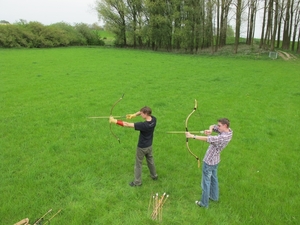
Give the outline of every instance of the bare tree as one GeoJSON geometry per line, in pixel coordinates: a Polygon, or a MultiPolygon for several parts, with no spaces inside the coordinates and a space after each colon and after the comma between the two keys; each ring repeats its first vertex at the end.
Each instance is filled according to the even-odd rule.
{"type": "Polygon", "coordinates": [[[129,46],[138,47],[146,46],[154,50],[163,49],[170,51],[183,49],[191,53],[197,52],[199,49],[210,48],[212,53],[218,50],[218,48],[226,45],[228,31],[229,15],[235,15],[235,28],[234,53],[238,52],[242,22],[242,20],[247,6],[247,31],[246,44],[253,44],[256,21],[256,17],[261,7],[263,14],[260,43],[258,47],[273,50],[279,48],[282,41],[282,49],[289,49],[291,44],[291,49],[299,51],[299,42],[296,48],[298,28],[300,21],[300,0],[97,0],[97,9],[99,17],[104,21],[106,25],[116,36],[116,43],[122,46],[129,46]]]}
{"type": "Polygon", "coordinates": [[[291,24],[290,23],[290,12],[291,4],[291,0],[287,0],[286,6],[286,10],[284,22],[283,34],[282,47],[284,49],[289,49],[290,43],[290,37],[289,32],[291,24]]]}
{"type": "Polygon", "coordinates": [[[279,8],[279,4],[278,0],[274,0],[275,6],[274,19],[273,26],[273,30],[271,38],[271,43],[270,50],[273,51],[274,51],[275,47],[275,41],[276,33],[278,28],[277,24],[278,26],[278,16],[279,8]]]}
{"type": "Polygon", "coordinates": [[[236,7],[236,21],[235,38],[235,44],[234,53],[237,53],[238,49],[240,34],[241,23],[242,13],[242,0],[237,0],[236,5],[235,3],[236,7]]]}
{"type": "Polygon", "coordinates": [[[211,51],[212,53],[215,51],[214,46],[214,32],[213,34],[214,28],[213,20],[214,6],[214,1],[212,0],[208,0],[206,6],[206,10],[207,12],[206,17],[203,17],[204,22],[203,20],[204,28],[203,33],[205,33],[205,35],[203,35],[203,39],[202,46],[205,47],[211,47],[211,51]]]}
{"type": "Polygon", "coordinates": [[[254,35],[255,31],[255,24],[257,9],[258,1],[256,0],[249,0],[248,3],[248,16],[247,31],[247,35],[246,44],[250,44],[249,45],[253,44],[254,35]]]}
{"type": "Polygon", "coordinates": [[[279,5],[278,18],[278,22],[277,26],[278,28],[277,37],[277,41],[276,48],[279,48],[280,47],[281,39],[281,26],[282,24],[284,11],[285,7],[284,2],[286,0],[278,0],[279,5]]]}
{"type": "Polygon", "coordinates": [[[292,46],[292,51],[296,50],[295,49],[295,45],[297,32],[298,25],[299,27],[300,19],[300,1],[298,0],[299,1],[295,4],[297,4],[295,8],[295,12],[294,27],[293,33],[292,46]]]}
{"type": "Polygon", "coordinates": [[[262,46],[263,48],[268,49],[270,44],[270,38],[272,34],[273,12],[273,4],[274,0],[269,0],[267,3],[267,8],[266,6],[265,10],[267,14],[266,19],[267,23],[266,24],[266,28],[264,36],[262,42],[263,43],[262,46]]]}
{"type": "Polygon", "coordinates": [[[297,53],[300,53],[300,28],[299,26],[298,36],[298,40],[297,43],[298,41],[297,48],[297,53]]]}
{"type": "Polygon", "coordinates": [[[220,35],[220,0],[216,0],[216,14],[217,12],[216,19],[216,32],[215,37],[216,35],[215,47],[215,51],[217,51],[219,45],[220,35]]]}
{"type": "Polygon", "coordinates": [[[266,21],[267,5],[267,0],[265,0],[263,9],[264,10],[263,13],[263,15],[262,27],[261,34],[260,43],[259,47],[262,48],[264,44],[264,39],[265,29],[266,21]]]}
{"type": "Polygon", "coordinates": [[[221,47],[225,45],[226,45],[227,30],[228,22],[228,18],[231,2],[232,4],[232,0],[221,0],[221,8],[220,25],[220,35],[219,46],[221,47]]]}

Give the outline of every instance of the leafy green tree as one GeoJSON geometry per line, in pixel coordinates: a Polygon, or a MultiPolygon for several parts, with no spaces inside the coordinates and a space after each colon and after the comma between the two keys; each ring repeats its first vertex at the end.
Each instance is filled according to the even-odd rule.
{"type": "Polygon", "coordinates": [[[6,25],[10,24],[8,21],[4,20],[0,20],[0,24],[8,24],[6,25]]]}
{"type": "Polygon", "coordinates": [[[43,35],[44,29],[45,31],[45,26],[39,22],[35,22],[36,21],[32,22],[28,22],[30,23],[24,25],[24,27],[28,30],[33,33],[34,37],[32,41],[32,46],[37,48],[48,47],[49,43],[46,39],[45,41],[45,36],[43,35]]]}
{"type": "Polygon", "coordinates": [[[24,28],[23,26],[15,25],[6,25],[4,26],[0,26],[0,46],[3,47],[7,48],[22,47],[33,47],[32,44],[32,40],[34,39],[34,35],[29,31],[24,28]]]}
{"type": "Polygon", "coordinates": [[[80,35],[84,38],[85,42],[85,44],[90,45],[99,45],[101,43],[100,38],[97,31],[92,30],[88,25],[83,23],[80,23],[75,25],[75,30],[78,31],[80,35]]]}
{"type": "Polygon", "coordinates": [[[142,0],[126,0],[127,8],[128,9],[127,20],[128,20],[127,27],[128,36],[132,39],[133,47],[136,47],[138,43],[141,48],[142,46],[142,41],[141,32],[142,28],[144,25],[144,20],[143,22],[144,15],[143,11],[144,7],[144,4],[142,0]]]}
{"type": "Polygon", "coordinates": [[[7,26],[0,26],[0,46],[3,47],[15,47],[14,35],[11,35],[13,32],[12,28],[14,28],[10,25],[5,25],[7,26]]]}
{"type": "Polygon", "coordinates": [[[116,44],[121,46],[125,46],[127,45],[126,28],[126,17],[128,14],[128,10],[123,0],[98,0],[96,9],[97,9],[99,17],[100,18],[106,23],[106,27],[116,35],[116,44]]]}
{"type": "Polygon", "coordinates": [[[170,49],[171,47],[172,24],[171,13],[171,4],[169,1],[155,0],[146,0],[146,5],[149,17],[148,16],[149,33],[149,37],[151,44],[151,48],[154,50],[158,50],[156,49],[163,48],[170,49]]]}
{"type": "Polygon", "coordinates": [[[58,37],[61,41],[61,46],[71,46],[82,45],[86,44],[85,38],[72,26],[69,24],[62,22],[58,23],[56,23],[49,26],[57,28],[60,30],[57,35],[58,37]]]}

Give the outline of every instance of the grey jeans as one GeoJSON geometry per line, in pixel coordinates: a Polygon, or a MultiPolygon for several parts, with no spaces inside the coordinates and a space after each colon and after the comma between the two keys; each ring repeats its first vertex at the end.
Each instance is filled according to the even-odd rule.
{"type": "Polygon", "coordinates": [[[142,177],[141,179],[142,173],[142,162],[145,155],[147,161],[147,165],[149,169],[150,173],[150,175],[152,178],[156,178],[157,177],[156,170],[152,153],[152,146],[149,147],[145,148],[141,148],[137,147],[136,152],[136,160],[134,170],[135,177],[134,184],[139,185],[143,184],[142,183],[142,177]]]}

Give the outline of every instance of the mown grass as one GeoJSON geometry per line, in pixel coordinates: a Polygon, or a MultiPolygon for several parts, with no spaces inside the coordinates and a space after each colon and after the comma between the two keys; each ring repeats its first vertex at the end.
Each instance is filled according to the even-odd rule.
{"type": "MultiPolygon", "coordinates": [[[[54,224],[156,224],[148,215],[148,203],[152,194],[166,192],[170,196],[164,207],[162,224],[299,224],[299,212],[299,141],[296,132],[299,125],[299,79],[300,61],[271,60],[267,58],[177,55],[173,54],[121,49],[93,48],[61,48],[57,49],[27,49],[1,50],[0,67],[0,111],[0,149],[0,181],[0,224],[11,224],[28,216],[32,222],[51,208],[55,211],[63,211],[50,222],[54,224]],[[229,117],[234,134],[233,139],[222,155],[222,160],[219,167],[220,203],[210,203],[210,208],[206,210],[195,206],[194,201],[200,198],[200,188],[201,170],[197,168],[196,160],[186,151],[184,134],[166,134],[166,131],[185,130],[184,122],[194,105],[194,99],[198,100],[199,108],[189,121],[189,130],[203,130],[221,117],[229,117]],[[154,143],[154,155],[159,177],[159,181],[151,181],[145,164],[143,171],[143,187],[131,188],[128,184],[133,178],[134,157],[138,133],[131,129],[113,126],[113,131],[121,138],[121,145],[110,133],[108,119],[91,119],[87,117],[109,115],[112,104],[124,94],[124,98],[114,109],[114,115],[122,115],[135,112],[145,105],[152,107],[153,113],[158,119],[154,143]]],[[[204,155],[208,144],[190,140],[190,147],[201,159],[204,155]]]]}

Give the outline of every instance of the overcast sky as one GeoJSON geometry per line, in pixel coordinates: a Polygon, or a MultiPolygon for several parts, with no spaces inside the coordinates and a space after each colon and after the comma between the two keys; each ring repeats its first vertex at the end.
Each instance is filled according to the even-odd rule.
{"type": "Polygon", "coordinates": [[[25,20],[28,22],[33,21],[37,21],[45,25],[48,25],[59,22],[65,22],[73,25],[76,23],[82,23],[91,24],[96,23],[100,24],[98,20],[97,12],[93,8],[95,5],[96,0],[0,0],[0,20],[5,20],[11,23],[15,23],[21,19],[25,20]]]}

